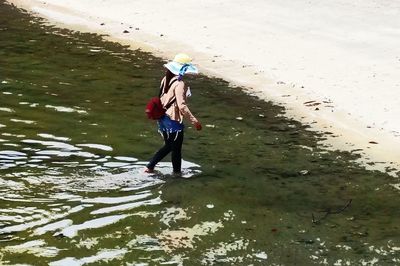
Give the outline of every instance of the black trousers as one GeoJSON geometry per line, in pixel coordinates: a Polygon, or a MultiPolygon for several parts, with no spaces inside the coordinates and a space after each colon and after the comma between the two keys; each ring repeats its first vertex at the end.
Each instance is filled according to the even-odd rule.
{"type": "Polygon", "coordinates": [[[163,147],[158,150],[150,161],[147,165],[147,169],[154,169],[157,163],[161,161],[166,155],[171,152],[171,155],[173,170],[174,173],[181,173],[181,165],[182,157],[181,153],[184,134],[183,130],[179,132],[170,133],[162,132],[165,143],[163,147]]]}

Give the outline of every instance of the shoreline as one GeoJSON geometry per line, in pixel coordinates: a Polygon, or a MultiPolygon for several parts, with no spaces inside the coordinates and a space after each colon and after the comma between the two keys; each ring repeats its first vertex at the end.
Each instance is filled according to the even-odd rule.
{"type": "MultiPolygon", "coordinates": [[[[176,28],[168,32],[164,27],[158,31],[145,27],[146,23],[167,24],[172,23],[162,16],[155,22],[143,15],[138,14],[140,22],[123,20],[124,16],[118,21],[97,10],[91,11],[77,5],[75,10],[66,4],[56,4],[64,1],[46,0],[48,1],[8,0],[8,2],[46,19],[52,24],[77,31],[90,32],[106,35],[105,39],[128,45],[133,49],[140,49],[165,59],[172,58],[174,54],[184,51],[193,57],[201,72],[207,75],[224,79],[236,86],[244,87],[246,92],[265,100],[286,107],[286,116],[311,126],[311,130],[326,132],[331,132],[321,145],[329,149],[337,149],[347,151],[361,150],[356,153],[361,155],[359,163],[368,169],[385,171],[394,176],[400,176],[395,171],[400,171],[400,134],[396,128],[384,128],[374,117],[369,123],[364,119],[357,118],[360,114],[348,114],[352,111],[345,107],[352,102],[339,101],[340,97],[345,98],[350,95],[339,95],[336,100],[332,100],[334,93],[328,90],[330,94],[315,90],[320,85],[310,78],[309,85],[302,85],[301,80],[294,82],[278,75],[280,71],[271,71],[262,64],[263,58],[256,62],[258,54],[264,55],[269,54],[273,58],[272,52],[255,50],[243,51],[243,57],[238,57],[233,53],[242,47],[221,49],[226,43],[216,41],[215,43],[204,41],[196,45],[180,41],[176,28]],[[397,170],[388,171],[387,167],[397,170]],[[122,33],[125,29],[130,33],[122,33]]],[[[221,18],[212,17],[205,21],[209,26],[194,27],[204,29],[204,32],[194,33],[193,39],[206,39],[203,35],[207,34],[212,35],[226,33],[219,28],[210,29],[212,24],[221,18]]],[[[387,108],[393,108],[390,119],[382,120],[393,122],[400,108],[387,103],[387,108]]],[[[370,102],[365,102],[362,110],[374,110],[375,105],[370,102]]],[[[243,38],[251,38],[251,33],[244,33],[239,27],[237,35],[243,38]]],[[[293,74],[294,78],[298,77],[299,73],[288,71],[288,75],[293,74]]],[[[162,8],[154,10],[155,14],[160,15],[162,8]]],[[[359,71],[360,77],[370,71],[359,71]]],[[[389,100],[397,95],[384,95],[389,100]]],[[[280,68],[286,64],[285,62],[276,65],[280,68]]],[[[283,51],[289,52],[288,47],[282,47],[283,51]]],[[[277,61],[281,60],[279,55],[275,55],[277,61]]],[[[255,29],[261,34],[263,29],[255,29]]],[[[302,72],[300,74],[309,74],[313,72],[302,72]]],[[[72,5],[79,1],[70,1],[72,5]]],[[[306,65],[307,71],[307,65],[300,62],[299,66],[306,65]]],[[[131,8],[136,4],[133,0],[131,8]]],[[[205,10],[208,6],[199,8],[205,10]]],[[[327,42],[327,47],[333,44],[327,42]]],[[[117,3],[113,7],[118,9],[117,3]]],[[[396,93],[400,99],[400,92],[396,93]]],[[[229,21],[237,26],[234,21],[229,21]]],[[[227,33],[227,37],[233,37],[227,33]]],[[[339,72],[334,75],[343,74],[339,72]]],[[[340,50],[331,50],[337,52],[340,50]]]]}

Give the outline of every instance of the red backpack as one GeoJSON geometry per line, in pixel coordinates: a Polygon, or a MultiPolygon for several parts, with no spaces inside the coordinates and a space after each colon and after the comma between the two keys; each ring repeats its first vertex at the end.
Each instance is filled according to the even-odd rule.
{"type": "Polygon", "coordinates": [[[166,110],[177,100],[175,99],[174,99],[164,107],[161,102],[160,98],[163,94],[167,92],[172,85],[178,79],[172,79],[169,85],[163,92],[164,84],[165,83],[161,84],[160,90],[159,97],[154,97],[150,99],[146,106],[145,112],[148,118],[153,120],[157,120],[161,118],[165,115],[166,110]]]}

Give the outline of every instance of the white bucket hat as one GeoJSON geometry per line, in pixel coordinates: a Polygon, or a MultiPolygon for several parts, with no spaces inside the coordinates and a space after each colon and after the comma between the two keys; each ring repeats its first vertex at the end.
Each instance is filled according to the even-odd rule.
{"type": "Polygon", "coordinates": [[[186,74],[198,74],[198,69],[191,63],[192,59],[186,54],[182,53],[180,53],[175,56],[173,61],[169,62],[166,64],[164,64],[164,67],[171,71],[174,75],[178,75],[182,77],[186,74]]]}

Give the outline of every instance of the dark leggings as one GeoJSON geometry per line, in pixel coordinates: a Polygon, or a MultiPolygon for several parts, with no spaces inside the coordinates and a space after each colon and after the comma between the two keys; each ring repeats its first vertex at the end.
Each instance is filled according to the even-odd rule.
{"type": "Polygon", "coordinates": [[[147,165],[147,169],[154,169],[157,163],[161,161],[167,154],[171,152],[171,156],[173,168],[174,173],[181,173],[181,152],[184,134],[183,130],[179,132],[169,133],[169,134],[163,131],[162,133],[164,140],[165,144],[161,149],[157,151],[153,157],[147,165]]]}

